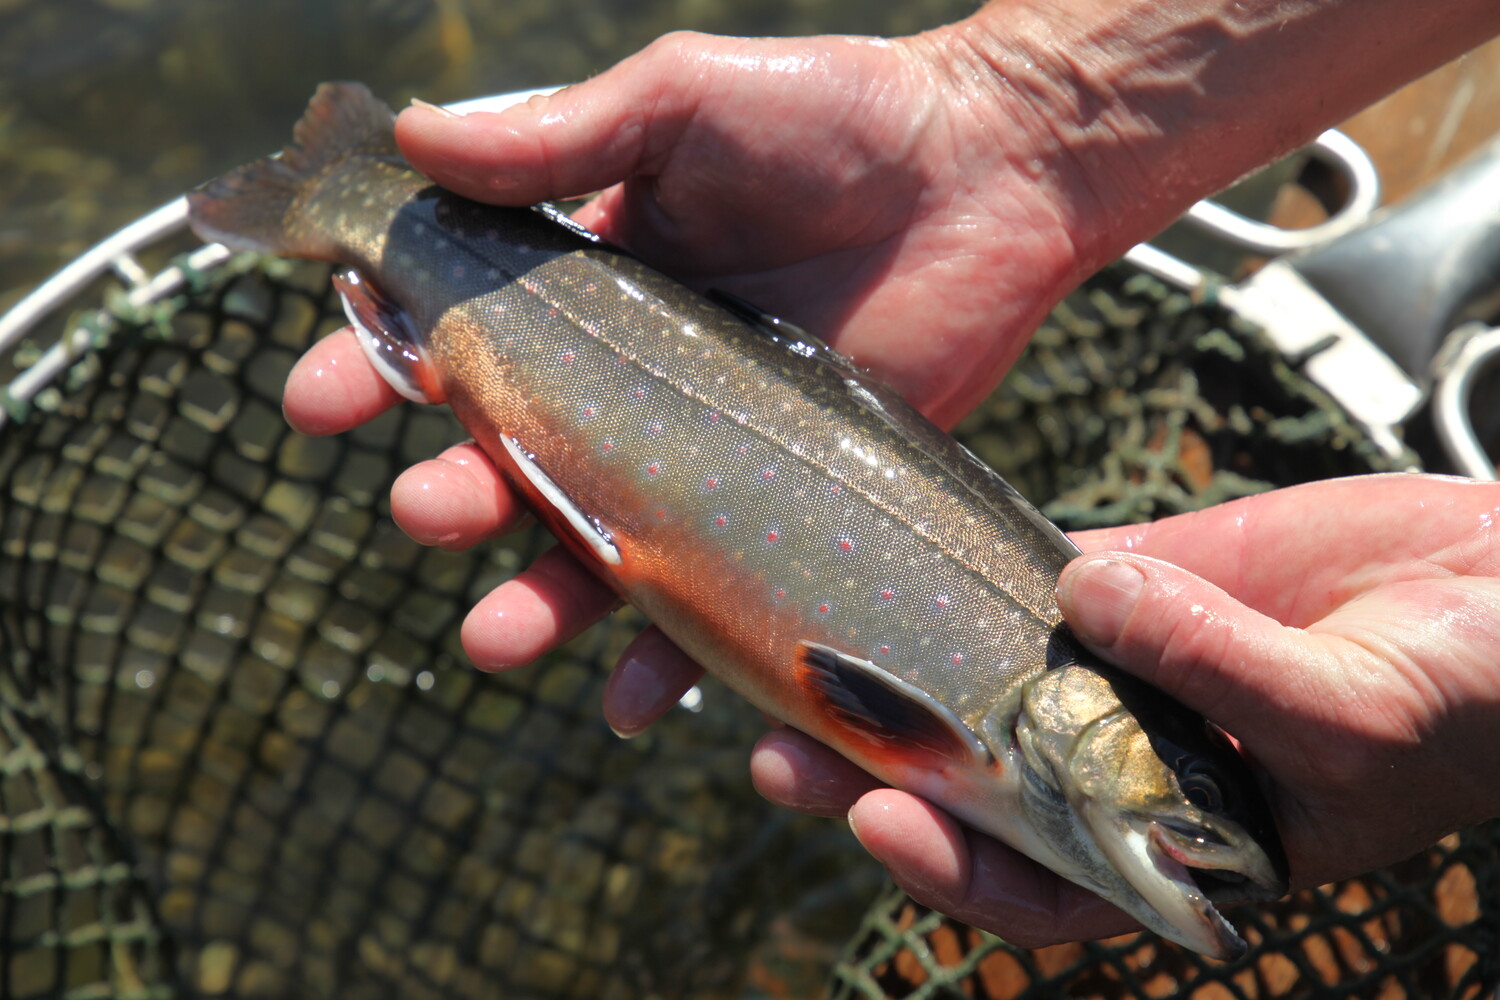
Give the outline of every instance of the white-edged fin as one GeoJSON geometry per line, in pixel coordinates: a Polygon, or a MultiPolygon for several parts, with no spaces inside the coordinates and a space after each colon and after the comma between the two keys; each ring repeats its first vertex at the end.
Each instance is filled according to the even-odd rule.
{"type": "Polygon", "coordinates": [[[799,656],[804,687],[823,701],[826,710],[845,723],[894,748],[925,750],[952,760],[987,764],[992,756],[977,736],[950,708],[925,691],[905,681],[872,662],[817,643],[802,642],[799,656]]]}
{"type": "Polygon", "coordinates": [[[332,279],[345,312],[369,361],[388,384],[404,397],[417,403],[439,403],[444,401],[443,392],[423,346],[424,339],[404,310],[387,298],[360,272],[350,269],[334,275],[332,279]]]}
{"type": "Polygon", "coordinates": [[[533,457],[522,449],[514,439],[506,436],[501,438],[503,446],[518,470],[574,530],[576,536],[592,550],[601,561],[608,565],[617,566],[622,562],[620,553],[609,534],[594,520],[585,515],[557,485],[536,463],[533,457]]]}

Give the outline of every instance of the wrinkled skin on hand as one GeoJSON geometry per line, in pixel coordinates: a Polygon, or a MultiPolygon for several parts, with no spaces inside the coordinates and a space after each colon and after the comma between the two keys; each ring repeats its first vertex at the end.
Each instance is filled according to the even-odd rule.
{"type": "MultiPolygon", "coordinates": [[[[453,118],[418,108],[401,114],[397,137],[411,162],[439,183],[481,200],[516,205],[601,191],[578,215],[592,229],[699,288],[722,287],[816,332],[906,394],[940,424],[952,424],[992,388],[1043,314],[1080,278],[1124,247],[1120,233],[1147,236],[1161,214],[1129,217],[1130,201],[1100,197],[1021,77],[982,87],[977,58],[946,35],[885,42],[867,39],[740,40],[674,34],[590,82],[503,114],[453,118]]],[[[1313,484],[1158,523],[1080,535],[1085,551],[1125,551],[1075,563],[1063,576],[1059,600],[1069,620],[1097,650],[1222,724],[1264,768],[1298,885],[1313,884],[1398,859],[1462,824],[1500,811],[1482,776],[1497,773],[1492,731],[1500,701],[1500,545],[1493,526],[1500,488],[1410,476],[1313,484]],[[1139,578],[1139,600],[1123,599],[1117,582],[1139,578]]],[[[1026,946],[1096,936],[1131,926],[1114,908],[911,796],[886,788],[801,734],[780,729],[760,741],[751,772],[766,796],[797,809],[850,817],[859,838],[918,900],[1026,946]]],[[[481,670],[522,666],[612,609],[615,596],[560,548],[480,601],[464,623],[463,644],[481,670]]],[[[486,456],[463,444],[402,474],[392,491],[394,517],[419,542],[465,548],[514,528],[525,513],[486,456]]],[[[398,402],[345,330],[317,344],[290,375],[284,404],[290,422],[305,433],[340,433],[398,402]]],[[[669,708],[702,671],[652,628],[629,647],[606,688],[604,714],[619,733],[636,734],[669,708]]]]}

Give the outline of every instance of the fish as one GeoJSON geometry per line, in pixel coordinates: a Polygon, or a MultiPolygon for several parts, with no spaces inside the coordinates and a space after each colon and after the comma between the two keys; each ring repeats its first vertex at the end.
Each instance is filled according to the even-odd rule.
{"type": "Polygon", "coordinates": [[[810,334],[721,291],[701,295],[597,237],[553,207],[509,208],[477,203],[438,187],[407,164],[394,141],[392,111],[359,83],[321,85],[282,152],[229,172],[189,194],[191,224],[200,237],[241,250],[335,262],[342,305],[373,366],[407,399],[447,406],[559,541],[721,681],[766,713],[826,744],[883,781],[924,798],[1119,906],[1154,932],[1212,957],[1235,957],[1246,947],[1218,904],[1278,898],[1288,890],[1287,864],[1272,812],[1250,766],[1223,732],[1186,707],[1092,656],[1069,631],[1055,601],[1059,571],[1079,550],[1009,484],[887,386],[810,334]]]}

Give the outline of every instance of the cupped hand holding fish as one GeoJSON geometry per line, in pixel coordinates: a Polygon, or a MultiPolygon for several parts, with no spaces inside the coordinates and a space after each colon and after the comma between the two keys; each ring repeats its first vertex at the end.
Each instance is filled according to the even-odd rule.
{"type": "MultiPolygon", "coordinates": [[[[1076,633],[1099,654],[1179,698],[1226,728],[1262,767],[1297,886],[1320,884],[1401,860],[1465,825],[1500,814],[1500,799],[1493,778],[1500,766],[1500,666],[1500,485],[1422,476],[1384,476],[1316,483],[1266,494],[1150,524],[1087,532],[1074,537],[1086,552],[1060,578],[1060,604],[1076,633]]],[[[796,733],[778,732],[763,739],[752,764],[758,785],[769,797],[810,811],[851,817],[859,837],[911,894],[929,905],[1027,946],[1118,932],[1133,926],[1122,913],[987,838],[978,837],[917,798],[886,789],[796,733]]]]}

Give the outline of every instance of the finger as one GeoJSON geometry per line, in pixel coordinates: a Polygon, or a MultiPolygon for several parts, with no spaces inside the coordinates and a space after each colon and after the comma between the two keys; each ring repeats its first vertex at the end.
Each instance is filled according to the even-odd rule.
{"type": "Polygon", "coordinates": [[[783,806],[821,816],[845,817],[860,797],[880,787],[879,781],[831,749],[795,729],[783,728],[768,734],[760,739],[751,755],[751,776],[757,790],[766,798],[783,806]]]}
{"type": "Polygon", "coordinates": [[[1243,605],[1212,584],[1172,564],[1134,554],[1115,552],[1090,554],[1073,560],[1060,574],[1058,604],[1077,637],[1102,657],[1167,692],[1244,740],[1279,722],[1269,707],[1297,704],[1311,695],[1317,704],[1334,692],[1319,696],[1305,689],[1318,678],[1335,672],[1321,668],[1330,658],[1321,639],[1281,624],[1243,605]]]}
{"type": "Polygon", "coordinates": [[[612,185],[637,172],[651,172],[653,155],[672,144],[696,103],[696,88],[666,85],[667,79],[659,69],[662,52],[671,47],[658,44],[589,80],[548,96],[540,96],[496,114],[479,112],[457,117],[423,106],[408,107],[397,117],[396,134],[404,155],[420,171],[442,186],[479,201],[515,205],[583,195],[612,185]]]}
{"type": "Polygon", "coordinates": [[[1147,524],[1080,532],[1072,537],[1083,551],[1125,550],[1175,563],[1235,595],[1241,602],[1288,625],[1306,628],[1358,593],[1396,579],[1485,570],[1500,563],[1474,541],[1489,534],[1475,531],[1494,517],[1495,486],[1435,476],[1394,474],[1321,481],[1270,492],[1147,524]]]}
{"type": "Polygon", "coordinates": [[[403,472],[391,489],[392,514],[398,525],[415,541],[452,550],[463,549],[512,530],[522,523],[528,512],[488,457],[473,443],[451,447],[436,458],[419,463],[403,472]]]}
{"type": "Polygon", "coordinates": [[[654,626],[649,626],[631,642],[607,680],[603,697],[603,708],[606,721],[619,736],[628,737],[637,735],[673,707],[703,674],[702,668],[654,626]]]}
{"type": "Polygon", "coordinates": [[[615,594],[559,546],[544,552],[530,567],[480,600],[465,618],[460,637],[467,654],[480,670],[496,671],[524,665],[572,638],[620,604],[615,594]]]}
{"type": "Polygon", "coordinates": [[[886,788],[861,797],[848,816],[859,842],[886,866],[894,881],[918,902],[970,924],[991,931],[1020,947],[1037,947],[1068,940],[1090,939],[1130,930],[1135,924],[1115,907],[989,837],[969,832],[945,813],[921,799],[886,788]]]}
{"type": "Polygon", "coordinates": [[[316,342],[302,357],[289,373],[283,396],[283,410],[288,423],[300,433],[319,436],[340,433],[366,422],[400,402],[401,398],[368,362],[352,329],[346,327],[316,342]]]}

